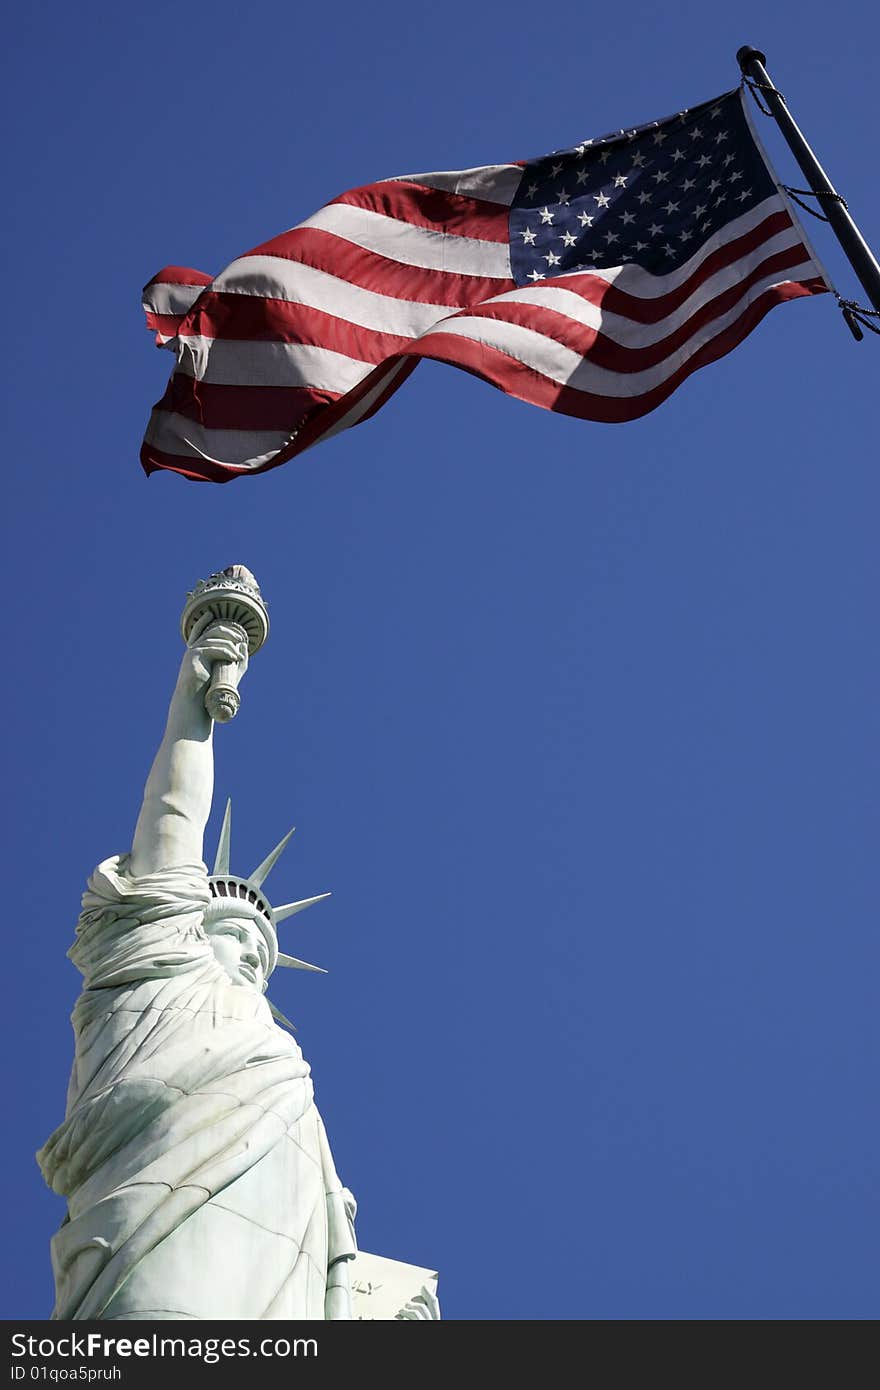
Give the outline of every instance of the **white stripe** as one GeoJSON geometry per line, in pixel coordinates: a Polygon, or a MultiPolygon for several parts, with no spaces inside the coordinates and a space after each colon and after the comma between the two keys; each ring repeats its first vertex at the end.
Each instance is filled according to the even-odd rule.
{"type": "Polygon", "coordinates": [[[416,337],[440,318],[455,312],[460,307],[402,300],[362,288],[325,271],[279,257],[261,254],[243,257],[232,263],[213,283],[212,288],[218,292],[248,295],[301,304],[322,311],[363,327],[406,337],[416,337]]]}
{"type": "Polygon", "coordinates": [[[228,429],[208,429],[176,413],[153,410],[146,433],[145,440],[163,452],[208,460],[230,467],[251,468],[267,461],[283,448],[292,438],[289,432],[270,431],[258,432],[228,429]]]}
{"type": "Polygon", "coordinates": [[[600,329],[604,335],[620,345],[630,348],[644,347],[667,338],[689,320],[700,308],[736,285],[774,254],[792,246],[800,246],[800,239],[795,228],[787,228],[757,248],[746,257],[720,270],[697,287],[681,305],[655,323],[642,323],[585,300],[581,295],[562,286],[539,284],[500,295],[483,302],[487,304],[515,302],[536,304],[555,311],[587,327],[600,329]]]}
{"type": "Polygon", "coordinates": [[[376,384],[368,390],[360,400],[330,428],[320,435],[309,448],[339,433],[345,429],[356,424],[366,413],[374,403],[377,398],[403,370],[408,364],[407,358],[395,363],[390,369],[381,367],[375,369],[379,374],[376,384]]]}
{"type": "Polygon", "coordinates": [[[398,176],[396,181],[405,181],[498,203],[510,207],[521,181],[523,170],[520,165],[511,164],[477,167],[460,171],[445,171],[398,176]]]}
{"type": "MultiPolygon", "coordinates": [[[[813,262],[807,261],[785,273],[768,277],[752,287],[731,310],[707,324],[677,350],[654,366],[635,373],[618,372],[597,366],[544,333],[507,322],[460,315],[438,326],[436,331],[454,334],[497,349],[534,369],[556,383],[602,396],[623,398],[639,396],[661,385],[703,346],[737,321],[749,305],[770,287],[813,274],[813,262]]],[[[420,340],[421,344],[430,345],[432,335],[430,331],[420,340]]]]}
{"type": "Polygon", "coordinates": [[[201,285],[196,286],[168,283],[152,284],[144,293],[143,302],[145,308],[155,313],[180,316],[187,311],[207,286],[201,285]]]}
{"type": "Polygon", "coordinates": [[[430,270],[492,278],[511,278],[509,244],[464,237],[416,226],[373,211],[344,204],[330,204],[299,224],[300,228],[312,227],[335,234],[365,249],[402,264],[430,270]]]}
{"type": "Polygon", "coordinates": [[[195,336],[178,339],[178,372],[213,385],[308,387],[344,393],[360,382],[377,364],[366,363],[329,349],[310,345],[213,339],[195,336]]]}

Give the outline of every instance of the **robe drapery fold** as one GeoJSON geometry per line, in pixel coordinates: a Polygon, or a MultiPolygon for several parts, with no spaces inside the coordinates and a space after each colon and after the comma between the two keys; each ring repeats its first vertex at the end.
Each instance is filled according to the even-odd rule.
{"type": "Polygon", "coordinates": [[[72,1014],[76,1047],[64,1121],[37,1156],[47,1183],[68,1199],[68,1218],[52,1242],[57,1319],[166,1318],[323,1319],[328,1268],[355,1254],[353,1231],[321,1118],[314,1103],[310,1071],[295,1040],[274,1023],[267,1002],[255,989],[234,985],[215,958],[202,924],[209,895],[206,866],[196,863],[133,879],[126,855],[103,862],[90,879],[70,956],[84,976],[84,987],[72,1014]]]}

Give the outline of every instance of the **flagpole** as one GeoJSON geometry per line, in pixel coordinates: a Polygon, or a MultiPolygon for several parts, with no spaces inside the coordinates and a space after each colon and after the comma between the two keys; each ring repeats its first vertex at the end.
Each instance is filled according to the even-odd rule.
{"type": "Polygon", "coordinates": [[[880,311],[880,266],[849,213],[845,203],[833,187],[827,175],[791,115],[785,100],[767,73],[765,54],[750,46],[744,46],[737,51],[737,59],[744,77],[754,82],[765,100],[812,191],[816,196],[849,261],[875,309],[880,311]]]}

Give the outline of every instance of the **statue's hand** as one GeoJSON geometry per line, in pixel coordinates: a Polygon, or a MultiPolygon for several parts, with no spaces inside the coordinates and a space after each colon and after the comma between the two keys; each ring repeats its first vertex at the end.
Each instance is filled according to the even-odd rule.
{"type": "Polygon", "coordinates": [[[248,664],[248,646],[241,629],[236,625],[216,621],[211,622],[191,639],[184,656],[181,668],[180,679],[189,694],[196,695],[202,693],[210,680],[214,666],[219,663],[226,663],[236,667],[239,677],[243,676],[248,664]]]}
{"type": "Polygon", "coordinates": [[[428,1285],[424,1285],[419,1293],[405,1305],[395,1316],[395,1320],[442,1320],[437,1296],[428,1285]]]}

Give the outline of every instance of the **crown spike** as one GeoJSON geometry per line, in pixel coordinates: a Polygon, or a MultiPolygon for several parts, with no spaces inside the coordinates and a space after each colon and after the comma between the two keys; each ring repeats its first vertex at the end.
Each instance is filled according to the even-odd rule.
{"type": "Polygon", "coordinates": [[[302,900],[273,908],[273,915],[277,923],[313,905],[330,897],[332,893],[328,892],[302,900]]]}
{"type": "Polygon", "coordinates": [[[212,871],[214,875],[228,874],[230,861],[231,815],[231,797],[227,801],[214,864],[212,871]]]}
{"type": "Polygon", "coordinates": [[[328,973],[326,969],[306,962],[279,951],[277,959],[277,966],[285,968],[299,969],[321,973],[328,973]]]}
{"type": "Polygon", "coordinates": [[[248,877],[250,882],[256,887],[260,887],[282,853],[294,832],[294,826],[261,863],[248,877]]]}

